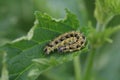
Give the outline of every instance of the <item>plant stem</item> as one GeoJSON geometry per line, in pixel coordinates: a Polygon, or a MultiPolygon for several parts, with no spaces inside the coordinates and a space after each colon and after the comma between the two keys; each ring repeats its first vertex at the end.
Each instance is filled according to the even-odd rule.
{"type": "Polygon", "coordinates": [[[3,67],[2,69],[1,80],[9,80],[8,73],[7,69],[6,60],[7,53],[6,52],[2,52],[3,54],[3,59],[2,63],[3,67]]]}
{"type": "Polygon", "coordinates": [[[98,32],[104,31],[109,22],[113,19],[114,16],[110,16],[104,23],[101,23],[97,22],[96,29],[97,33],[98,32]]]}
{"type": "Polygon", "coordinates": [[[83,80],[90,80],[91,76],[90,78],[92,71],[94,58],[95,56],[95,51],[94,53],[95,49],[94,51],[92,48],[91,53],[89,53],[86,64],[86,66],[85,70],[86,68],[84,78],[83,80]]]}
{"type": "Polygon", "coordinates": [[[98,32],[102,31],[103,28],[100,27],[104,27],[102,26],[104,25],[98,22],[96,26],[96,31],[98,32]]]}
{"type": "MultiPolygon", "coordinates": [[[[87,64],[85,70],[86,68],[84,78],[83,80],[90,80],[91,79],[91,75],[93,66],[93,63],[95,55],[96,52],[94,52],[98,49],[95,49],[92,45],[91,53],[89,53],[87,62],[85,63],[87,64]]],[[[103,24],[98,22],[96,26],[96,30],[97,32],[101,32],[104,31],[107,25],[114,16],[112,16],[108,18],[103,24]]]]}
{"type": "Polygon", "coordinates": [[[73,61],[74,65],[75,76],[75,80],[82,80],[81,69],[79,56],[76,56],[73,61]]]}

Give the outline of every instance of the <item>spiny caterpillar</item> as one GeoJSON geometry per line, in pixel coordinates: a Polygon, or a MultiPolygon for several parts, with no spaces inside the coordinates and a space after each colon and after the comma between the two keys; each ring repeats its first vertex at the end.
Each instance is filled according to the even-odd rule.
{"type": "Polygon", "coordinates": [[[86,40],[85,36],[83,36],[80,32],[74,31],[70,31],[72,32],[65,33],[59,36],[49,43],[44,49],[45,53],[48,54],[53,51],[56,50],[58,50],[60,52],[71,52],[79,50],[83,47],[84,47],[86,40]]]}

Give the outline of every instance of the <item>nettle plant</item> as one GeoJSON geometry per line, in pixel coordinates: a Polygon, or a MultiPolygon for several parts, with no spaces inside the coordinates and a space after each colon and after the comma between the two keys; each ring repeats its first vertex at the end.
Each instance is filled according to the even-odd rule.
{"type": "Polygon", "coordinates": [[[114,26],[107,28],[108,27],[108,23],[112,20],[113,17],[120,14],[120,0],[96,0],[95,14],[94,14],[97,21],[96,25],[95,27],[89,24],[86,27],[80,26],[79,21],[76,16],[68,10],[66,8],[66,17],[63,19],[55,19],[46,14],[44,14],[38,11],[35,12],[36,19],[34,25],[30,31],[29,31],[27,36],[24,36],[13,41],[5,45],[0,48],[1,52],[2,55],[3,53],[2,71],[0,80],[34,80],[38,78],[40,74],[47,70],[52,68],[57,65],[73,60],[74,63],[75,77],[76,80],[91,80],[91,76],[95,54],[96,54],[98,49],[103,46],[104,43],[109,42],[111,43],[112,41],[110,38],[111,35],[117,31],[120,30],[120,26],[114,26]],[[81,49],[77,51],[66,52],[60,54],[60,53],[56,51],[52,51],[50,54],[46,55],[44,49],[46,45],[47,44],[52,40],[58,36],[65,33],[72,31],[77,31],[83,34],[86,38],[86,42],[84,48],[81,49]],[[88,57],[86,61],[86,66],[83,71],[82,73],[81,71],[80,64],[80,60],[79,58],[80,54],[84,53],[88,53],[88,57]]]}

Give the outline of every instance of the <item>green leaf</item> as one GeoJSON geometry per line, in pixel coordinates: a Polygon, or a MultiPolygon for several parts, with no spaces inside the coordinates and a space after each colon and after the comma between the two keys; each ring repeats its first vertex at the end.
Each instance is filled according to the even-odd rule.
{"type": "Polygon", "coordinates": [[[9,43],[0,48],[0,49],[5,51],[8,53],[7,56],[7,62],[10,78],[10,80],[34,80],[43,72],[48,69],[57,65],[71,60],[76,56],[78,56],[81,52],[86,51],[87,51],[87,47],[79,51],[71,53],[61,54],[60,54],[57,52],[56,51],[51,53],[50,55],[45,55],[44,51],[43,50],[45,46],[48,42],[56,37],[61,34],[65,32],[76,30],[78,27],[79,29],[79,22],[74,14],[73,15],[70,11],[66,10],[67,16],[65,19],[57,20],[50,17],[49,15],[38,12],[38,11],[35,13],[36,19],[35,23],[33,27],[28,34],[28,35],[23,37],[16,40],[11,43],[9,43]]]}
{"type": "Polygon", "coordinates": [[[53,30],[59,32],[64,32],[72,30],[76,30],[79,26],[79,21],[78,21],[76,16],[67,10],[66,11],[67,15],[65,19],[61,20],[60,19],[58,20],[55,19],[50,17],[50,16],[44,13],[44,14],[41,13],[37,11],[36,12],[35,14],[37,19],[39,23],[39,27],[43,27],[49,29],[49,30],[53,30]],[[47,27],[46,25],[47,23],[47,27]]]}

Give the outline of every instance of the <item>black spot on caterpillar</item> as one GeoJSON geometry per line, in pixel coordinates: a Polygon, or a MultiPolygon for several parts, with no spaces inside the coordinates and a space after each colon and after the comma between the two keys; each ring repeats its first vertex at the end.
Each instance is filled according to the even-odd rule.
{"type": "Polygon", "coordinates": [[[75,31],[70,31],[72,32],[68,32],[61,35],[57,37],[48,44],[44,49],[44,50],[46,54],[51,54],[49,53],[55,50],[58,50],[60,52],[70,52],[79,50],[85,45],[86,39],[84,35],[79,32],[75,31]]]}

